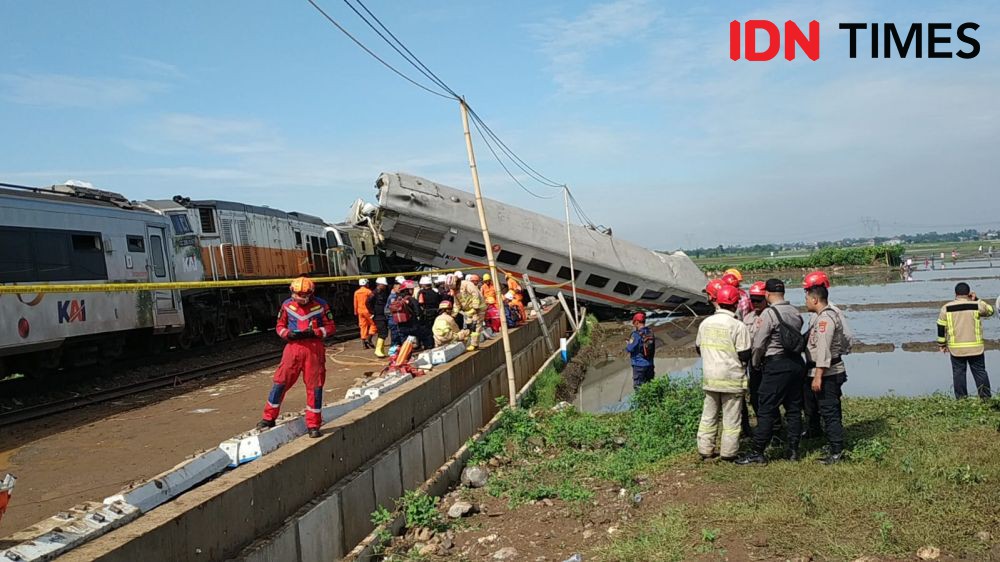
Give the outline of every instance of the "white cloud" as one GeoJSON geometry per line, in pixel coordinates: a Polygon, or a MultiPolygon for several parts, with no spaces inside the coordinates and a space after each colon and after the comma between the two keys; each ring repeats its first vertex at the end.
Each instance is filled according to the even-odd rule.
{"type": "Polygon", "coordinates": [[[122,55],[122,59],[131,63],[136,69],[153,76],[169,79],[180,79],[187,77],[176,65],[160,60],[146,57],[131,55],[122,55]]]}
{"type": "Polygon", "coordinates": [[[159,116],[141,128],[140,134],[126,142],[130,147],[139,151],[165,154],[191,152],[207,152],[224,155],[245,155],[267,153],[283,150],[284,143],[279,134],[258,119],[219,118],[180,113],[173,113],[159,116]]]}
{"type": "Polygon", "coordinates": [[[88,77],[49,73],[26,73],[16,74],[6,73],[0,75],[0,96],[13,103],[41,106],[89,108],[101,108],[140,103],[152,96],[167,89],[167,84],[160,81],[122,78],[98,77],[88,77]]]}

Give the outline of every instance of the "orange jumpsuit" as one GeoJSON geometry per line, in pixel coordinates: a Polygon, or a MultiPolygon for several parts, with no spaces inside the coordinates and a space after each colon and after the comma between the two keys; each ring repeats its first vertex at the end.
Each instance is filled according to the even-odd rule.
{"type": "Polygon", "coordinates": [[[277,335],[288,342],[284,349],[281,362],[273,377],[273,384],[264,409],[263,420],[273,421],[279,416],[281,404],[289,388],[294,385],[301,372],[306,388],[307,403],[305,419],[307,428],[318,428],[322,425],[321,412],[326,359],[323,339],[333,335],[335,328],[332,311],[325,301],[315,297],[303,306],[290,299],[283,303],[279,312],[276,328],[277,335]]]}
{"type": "Polygon", "coordinates": [[[373,295],[373,291],[366,286],[361,286],[354,294],[354,315],[358,317],[361,339],[364,340],[376,335],[377,331],[374,321],[372,313],[367,307],[367,299],[373,295]]]}
{"type": "Polygon", "coordinates": [[[495,284],[491,281],[484,281],[481,286],[481,292],[484,298],[484,300],[492,297],[495,303],[497,303],[497,292],[495,284]]]}
{"type": "Polygon", "coordinates": [[[515,293],[515,297],[509,304],[512,308],[516,309],[519,314],[520,322],[521,326],[527,322],[527,316],[525,307],[522,300],[520,293],[515,293]]]}

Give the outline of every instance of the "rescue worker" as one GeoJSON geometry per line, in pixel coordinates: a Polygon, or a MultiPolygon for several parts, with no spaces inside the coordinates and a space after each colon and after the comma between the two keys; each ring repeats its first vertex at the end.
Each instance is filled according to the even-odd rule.
{"type": "Polygon", "coordinates": [[[513,308],[515,312],[516,322],[512,324],[508,322],[508,327],[511,328],[517,327],[525,322],[527,318],[526,308],[523,303],[519,299],[517,294],[509,290],[505,295],[506,303],[508,308],[513,308]]]}
{"type": "Polygon", "coordinates": [[[500,312],[496,302],[493,296],[485,297],[487,305],[484,318],[484,326],[490,330],[494,336],[501,332],[500,312]]]}
{"type": "Polygon", "coordinates": [[[738,452],[743,396],[747,387],[747,380],[745,366],[750,360],[751,339],[746,325],[735,316],[740,296],[738,288],[727,285],[717,293],[718,310],[699,325],[695,344],[697,353],[703,358],[703,377],[702,384],[705,396],[703,410],[697,436],[698,450],[703,460],[715,457],[718,418],[722,416],[722,435],[718,453],[724,461],[734,461],[738,452]]]}
{"type": "Polygon", "coordinates": [[[454,342],[463,342],[469,335],[469,331],[459,328],[452,315],[452,302],[445,300],[439,304],[439,312],[434,322],[433,331],[435,346],[442,346],[454,342]]]}
{"type": "Polygon", "coordinates": [[[740,271],[734,268],[726,269],[725,275],[722,278],[723,283],[728,284],[736,288],[739,293],[739,300],[737,308],[737,318],[741,319],[753,309],[752,305],[750,301],[748,293],[740,287],[743,277],[740,271]]]}
{"type": "MultiPolygon", "coordinates": [[[[802,436],[806,438],[813,438],[825,435],[822,426],[819,399],[817,394],[813,389],[813,376],[810,369],[803,385],[803,399],[804,429],[802,436]]],[[[838,357],[849,354],[855,339],[847,321],[845,314],[833,304],[827,302],[828,313],[836,316],[843,336],[838,341],[839,348],[838,357]]],[[[804,278],[803,287],[806,291],[813,286],[820,285],[828,289],[830,285],[829,277],[823,271],[814,271],[804,278]]]]}
{"type": "Polygon", "coordinates": [[[654,379],[655,373],[654,363],[655,347],[655,338],[650,328],[645,326],[646,317],[643,312],[633,314],[632,323],[634,330],[627,341],[626,352],[630,355],[633,374],[633,388],[638,389],[641,385],[654,379]]]}
{"type": "Polygon", "coordinates": [[[813,313],[808,335],[806,348],[807,366],[812,368],[810,390],[817,399],[818,410],[829,445],[828,454],[819,461],[824,464],[834,464],[841,461],[844,443],[841,401],[842,387],[848,378],[842,357],[846,339],[841,315],[829,306],[829,279],[825,273],[818,271],[807,275],[803,283],[807,310],[813,313]]]}
{"type": "Polygon", "coordinates": [[[716,296],[719,290],[724,284],[720,279],[714,279],[709,281],[704,290],[713,306],[716,306],[716,296]]]}
{"type": "Polygon", "coordinates": [[[396,321],[392,317],[389,308],[396,299],[399,291],[406,280],[404,276],[396,276],[388,297],[385,309],[390,336],[389,342],[390,346],[399,346],[402,342],[396,321]]]}
{"type": "Polygon", "coordinates": [[[371,311],[368,307],[368,299],[372,296],[373,292],[367,287],[368,283],[368,279],[359,279],[359,288],[354,295],[354,315],[358,317],[358,321],[360,330],[360,337],[362,341],[364,349],[370,349],[374,348],[372,338],[377,332],[371,311]]]}
{"type": "Polygon", "coordinates": [[[800,459],[798,447],[801,436],[802,385],[805,374],[805,363],[801,354],[805,345],[801,332],[803,321],[797,309],[785,300],[785,286],[783,280],[771,278],[765,282],[765,295],[769,305],[761,314],[761,322],[752,339],[752,353],[751,366],[762,369],[762,377],[759,389],[759,408],[751,452],[736,461],[742,465],[768,463],[764,453],[773,436],[774,427],[779,418],[779,406],[784,406],[788,454],[790,460],[796,461],[800,459]],[[789,350],[785,345],[793,345],[789,350]]]}
{"type": "Polygon", "coordinates": [[[479,275],[471,274],[468,278],[461,281],[458,300],[460,312],[464,318],[464,327],[470,331],[470,338],[467,350],[472,351],[477,348],[479,341],[479,330],[485,312],[486,304],[478,287],[479,275]]]}
{"type": "Polygon", "coordinates": [[[416,284],[411,280],[405,280],[397,286],[396,298],[388,305],[392,320],[396,323],[399,341],[396,345],[400,345],[410,336],[417,338],[420,311],[416,301],[412,296],[412,292],[416,284]]]}
{"type": "Polygon", "coordinates": [[[490,273],[485,273],[482,277],[482,283],[480,289],[484,299],[492,298],[495,304],[497,301],[497,290],[490,273]]]}
{"type": "MultiPolygon", "coordinates": [[[[748,399],[743,402],[741,424],[743,435],[748,436],[752,435],[752,429],[749,422],[749,410],[751,406],[756,416],[758,412],[759,387],[762,375],[760,369],[754,368],[748,363],[747,367],[748,379],[748,399]]],[[[751,284],[748,295],[752,305],[751,311],[745,315],[742,320],[747,327],[751,339],[761,322],[760,314],[767,308],[767,301],[765,295],[765,283],[760,281],[751,284]]]]}
{"type": "Polygon", "coordinates": [[[508,291],[504,296],[506,303],[504,307],[508,328],[513,328],[518,326],[525,322],[525,320],[521,315],[523,310],[523,306],[520,310],[513,305],[514,300],[513,293],[508,291]]]}
{"type": "Polygon", "coordinates": [[[942,353],[950,352],[955,396],[959,399],[968,397],[966,367],[971,371],[980,398],[984,400],[991,398],[990,383],[985,365],[981,318],[992,316],[995,310],[989,303],[979,300],[968,284],[960,281],[955,288],[955,299],[941,307],[937,324],[937,342],[942,353]]]}
{"type": "Polygon", "coordinates": [[[433,288],[430,276],[425,276],[420,279],[420,288],[417,299],[421,312],[421,317],[419,333],[419,338],[422,346],[428,349],[434,347],[433,334],[432,329],[438,310],[438,306],[443,299],[439,293],[433,288]]]}
{"type": "Polygon", "coordinates": [[[505,278],[507,286],[507,290],[514,293],[516,297],[521,295],[523,300],[522,292],[524,290],[516,278],[511,274],[506,274],[505,278]]]}
{"type": "Polygon", "coordinates": [[[386,277],[380,277],[376,279],[376,289],[368,301],[368,309],[372,311],[375,324],[377,331],[377,338],[374,353],[376,357],[383,358],[387,356],[386,349],[386,340],[389,335],[388,320],[386,310],[390,293],[386,277]]]}
{"type": "Polygon", "coordinates": [[[301,372],[306,389],[307,402],[305,419],[310,438],[320,437],[322,399],[326,370],[326,360],[323,340],[333,334],[335,330],[332,311],[325,301],[314,296],[315,284],[310,278],[299,277],[290,284],[291,297],[280,306],[276,327],[276,334],[286,341],[281,362],[273,377],[273,385],[266,402],[262,419],[256,427],[261,430],[274,427],[284,398],[289,388],[295,384],[301,372]]]}

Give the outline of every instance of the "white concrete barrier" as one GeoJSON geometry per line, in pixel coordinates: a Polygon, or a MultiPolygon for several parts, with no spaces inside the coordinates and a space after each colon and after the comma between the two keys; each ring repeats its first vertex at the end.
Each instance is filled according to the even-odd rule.
{"type": "Polygon", "coordinates": [[[20,543],[5,550],[0,550],[0,558],[6,562],[29,562],[49,560],[77,546],[93,539],[140,516],[140,510],[134,506],[120,502],[105,505],[97,502],[88,502],[52,517],[26,530],[12,536],[11,540],[16,540],[28,533],[37,534],[33,537],[26,538],[20,543]]]}
{"type": "Polygon", "coordinates": [[[111,505],[117,502],[130,504],[145,513],[206,480],[224,471],[229,464],[230,459],[225,451],[217,448],[198,455],[143,483],[104,499],[104,505],[111,505]]]}

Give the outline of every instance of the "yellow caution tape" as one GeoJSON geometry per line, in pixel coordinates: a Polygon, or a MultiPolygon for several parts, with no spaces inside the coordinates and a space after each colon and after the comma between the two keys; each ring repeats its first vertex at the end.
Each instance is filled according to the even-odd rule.
{"type": "MultiPolygon", "coordinates": [[[[290,284],[294,278],[276,279],[228,280],[217,281],[173,282],[152,283],[148,282],[121,282],[74,284],[22,284],[0,285],[0,294],[78,293],[97,292],[135,292],[159,290],[182,290],[277,286],[290,284]]],[[[331,277],[310,277],[316,284],[351,281],[381,277],[392,278],[398,276],[408,277],[446,274],[459,271],[484,269],[478,266],[461,268],[347,276],[331,277]]]]}

